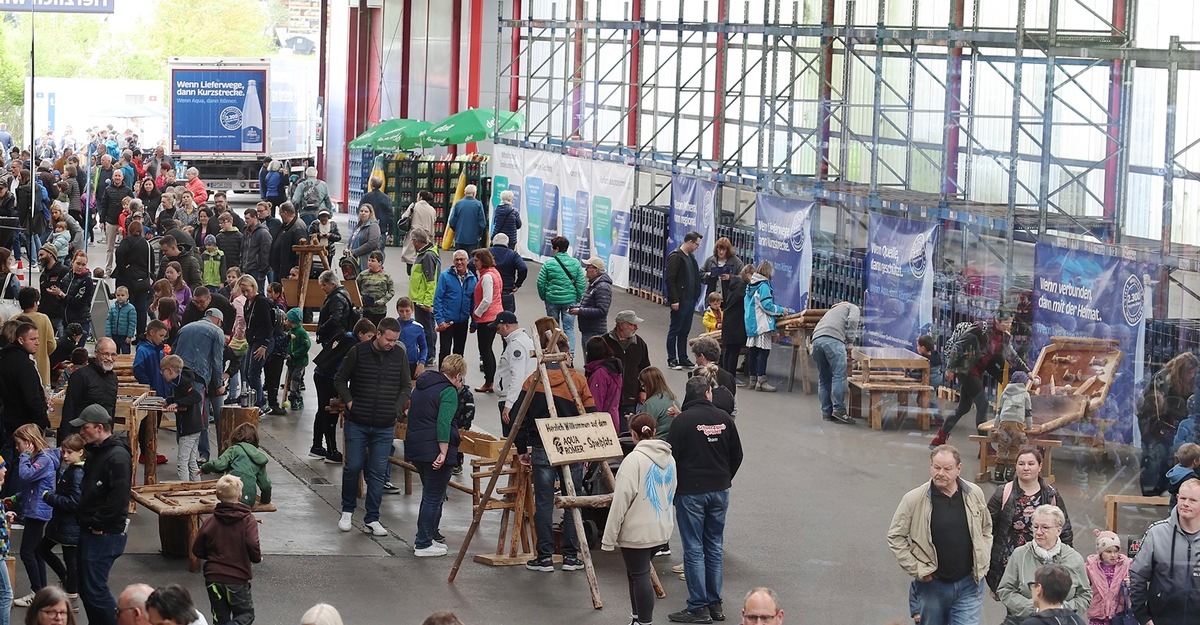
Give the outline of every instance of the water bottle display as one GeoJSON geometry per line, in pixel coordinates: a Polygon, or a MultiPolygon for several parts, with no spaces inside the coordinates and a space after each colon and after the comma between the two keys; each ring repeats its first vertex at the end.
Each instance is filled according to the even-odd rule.
{"type": "Polygon", "coordinates": [[[242,109],[241,142],[241,151],[246,152],[262,152],[264,148],[263,112],[258,92],[257,80],[249,80],[247,83],[246,94],[242,109]]]}

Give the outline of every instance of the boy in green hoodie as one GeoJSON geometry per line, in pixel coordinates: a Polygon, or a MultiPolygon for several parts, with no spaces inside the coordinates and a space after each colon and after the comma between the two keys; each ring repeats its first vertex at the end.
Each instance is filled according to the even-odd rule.
{"type": "Polygon", "coordinates": [[[294,411],[303,410],[302,394],[305,369],[308,363],[308,354],[312,344],[307,330],[302,325],[302,311],[298,308],[293,308],[287,311],[284,324],[289,340],[286,360],[288,380],[287,387],[288,391],[286,399],[290,405],[290,409],[294,411]]]}
{"type": "Polygon", "coordinates": [[[240,502],[251,507],[255,506],[256,494],[259,501],[264,504],[270,503],[272,487],[266,469],[270,457],[258,448],[259,440],[257,427],[251,423],[242,423],[235,428],[231,435],[229,448],[217,458],[206,463],[201,468],[201,472],[209,474],[216,473],[235,475],[241,479],[243,486],[240,502]]]}

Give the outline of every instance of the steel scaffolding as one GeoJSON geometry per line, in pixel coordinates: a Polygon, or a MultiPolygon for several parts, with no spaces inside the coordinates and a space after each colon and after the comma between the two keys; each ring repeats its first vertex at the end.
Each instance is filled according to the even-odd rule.
{"type": "Polygon", "coordinates": [[[893,212],[986,229],[1006,244],[996,259],[1012,266],[1014,242],[1052,239],[1073,244],[1089,242],[1173,268],[1200,270],[1200,257],[1175,208],[1182,195],[1178,185],[1200,183],[1200,140],[1179,127],[1180,82],[1200,68],[1200,54],[1176,37],[1163,49],[1133,45],[1137,12],[1167,10],[1134,0],[848,0],[627,0],[623,3],[576,0],[518,0],[500,11],[501,57],[497,86],[508,84],[512,109],[525,113],[529,125],[515,144],[552,150],[585,149],[595,158],[624,160],[648,171],[701,175],[738,188],[809,196],[841,211],[834,239],[853,246],[855,234],[845,229],[868,210],[893,212]],[[1159,159],[1130,158],[1135,89],[1145,81],[1157,88],[1164,71],[1166,93],[1161,136],[1136,138],[1164,148],[1159,159]],[[1131,180],[1139,189],[1131,202],[1131,180]]]}

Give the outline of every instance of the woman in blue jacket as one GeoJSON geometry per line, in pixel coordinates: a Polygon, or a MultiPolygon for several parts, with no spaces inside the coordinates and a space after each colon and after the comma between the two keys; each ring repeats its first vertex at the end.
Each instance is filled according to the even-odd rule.
{"type": "Polygon", "coordinates": [[[748,389],[766,392],[775,392],[777,388],[767,382],[766,365],[772,343],[772,334],[776,331],[776,318],[793,312],[776,304],[774,300],[774,291],[770,283],[773,272],[773,263],[763,260],[758,266],[747,287],[744,303],[744,315],[749,353],[747,361],[747,371],[750,380],[748,389]]]}
{"type": "Polygon", "coordinates": [[[46,585],[46,563],[37,553],[47,524],[52,516],[52,507],[41,497],[42,493],[54,489],[59,461],[58,449],[50,450],[42,434],[41,425],[27,424],[18,428],[13,434],[14,444],[20,456],[17,466],[17,486],[14,497],[16,511],[25,527],[21,536],[20,555],[30,581],[32,592],[13,601],[14,605],[24,607],[31,605],[34,595],[46,585]]]}

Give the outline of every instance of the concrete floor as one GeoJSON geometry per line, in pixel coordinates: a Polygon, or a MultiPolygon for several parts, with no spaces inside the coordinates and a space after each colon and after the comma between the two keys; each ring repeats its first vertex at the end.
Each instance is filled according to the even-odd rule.
{"type": "MultiPolygon", "coordinates": [[[[906,621],[908,578],[897,565],[886,543],[886,530],[902,493],[928,479],[928,434],[908,429],[871,432],[861,420],[854,427],[822,422],[815,395],[803,395],[798,384],[795,393],[739,393],[739,428],[747,456],[733,487],[727,525],[724,594],[730,622],[736,622],[743,594],[752,587],[768,585],[779,593],[790,622],[862,624],[906,621]]],[[[412,496],[385,495],[381,519],[393,535],[380,539],[361,534],[361,506],[353,533],[337,531],[341,468],[308,458],[315,398],[310,382],[305,412],[262,418],[263,447],[275,459],[269,468],[280,512],[260,515],[265,562],[255,567],[254,594],[258,624],[295,624],[310,605],[325,601],[338,607],[347,623],[419,623],[428,613],[449,608],[466,623],[628,623],[629,605],[624,569],[619,553],[594,552],[604,610],[592,610],[584,572],[537,573],[520,567],[492,568],[466,560],[453,585],[445,581],[471,520],[469,497],[452,489],[442,524],[452,557],[419,559],[411,554],[420,490],[412,496]]],[[[1104,525],[1103,493],[1137,494],[1137,461],[1125,450],[1111,450],[1103,460],[1085,450],[1064,449],[1055,454],[1058,485],[1068,506],[1081,552],[1092,552],[1091,529],[1104,525]]],[[[156,516],[143,510],[133,518],[128,549],[111,573],[114,592],[131,582],[183,583],[207,612],[202,575],[187,573],[185,561],[160,556],[156,516]]],[[[617,291],[611,311],[632,308],[647,320],[639,332],[652,348],[652,362],[662,367],[667,315],[664,308],[617,291]]],[[[668,569],[682,560],[677,536],[671,541],[676,554],[655,561],[668,596],[656,608],[656,622],[684,606],[687,588],[668,569]]],[[[543,310],[533,287],[537,266],[532,264],[529,286],[518,293],[518,316],[529,325],[543,310]]],[[[490,552],[497,538],[499,513],[489,512],[471,546],[470,554],[490,552]]],[[[477,427],[494,433],[501,429],[493,396],[477,396],[477,427]]],[[[386,266],[402,293],[408,289],[398,250],[390,248],[386,266]]],[[[975,453],[967,448],[966,429],[960,427],[950,441],[964,450],[964,477],[971,479],[975,453]]],[[[782,347],[770,357],[774,379],[785,376],[790,352],[782,347]]],[[[1129,512],[1123,517],[1125,534],[1140,532],[1148,518],[1129,512]]],[[[987,623],[1003,619],[1003,607],[989,599],[984,602],[987,623]]],[[[681,392],[686,372],[666,371],[668,383],[681,392]]],[[[159,446],[174,461],[174,437],[164,432],[159,446]]],[[[24,571],[18,563],[17,595],[29,591],[24,571]]],[[[483,376],[472,367],[467,383],[481,385],[483,376]]],[[[477,348],[469,339],[466,359],[475,363],[477,348]]],[[[174,463],[161,467],[164,477],[174,476],[174,463]]],[[[24,618],[23,608],[14,609],[14,618],[24,618]]]]}

